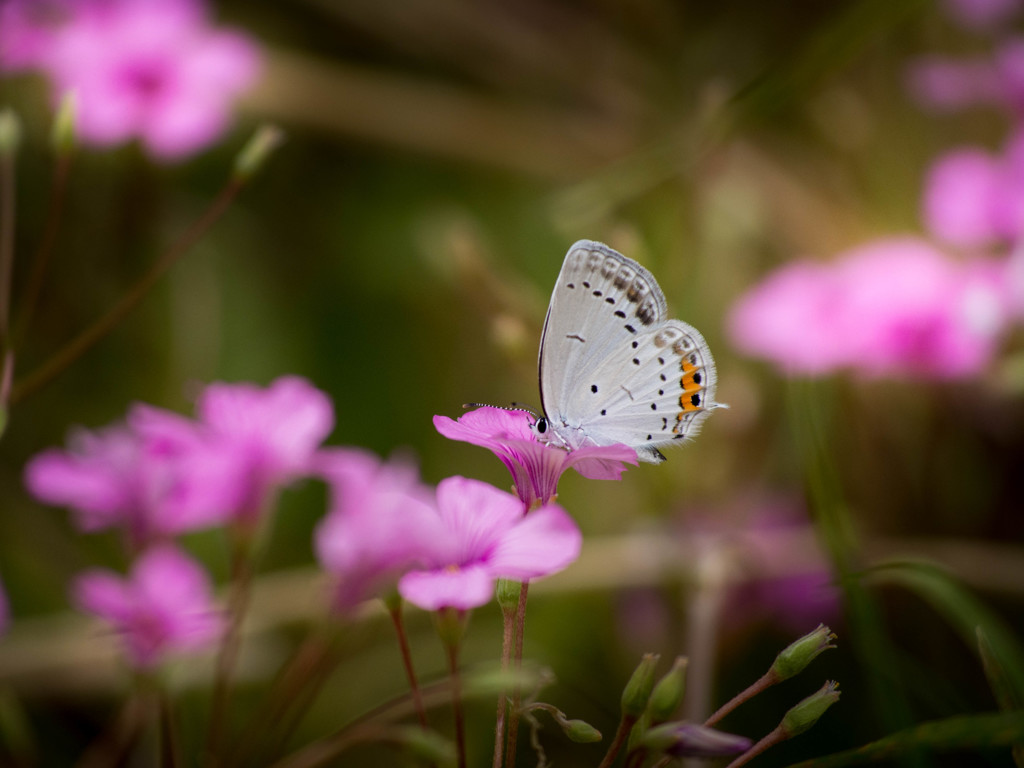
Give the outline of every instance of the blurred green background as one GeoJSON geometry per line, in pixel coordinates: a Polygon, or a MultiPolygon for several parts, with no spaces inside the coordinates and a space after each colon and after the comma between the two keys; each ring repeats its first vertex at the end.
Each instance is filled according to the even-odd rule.
{"type": "MultiPolygon", "coordinates": [[[[531,594],[525,656],[553,669],[558,681],[541,696],[611,735],[617,719],[618,692],[643,651],[688,655],[708,687],[692,711],[715,707],[760,675],[780,648],[822,619],[839,632],[839,645],[804,675],[746,706],[722,726],[758,739],[796,701],[835,677],[844,696],[813,731],[756,761],[770,767],[855,746],[916,722],[996,708],[970,636],[968,610],[981,605],[1017,633],[1023,628],[1022,404],[1008,366],[984,380],[948,385],[853,381],[792,382],[731,350],[722,322],[732,302],[771,268],[799,255],[827,256],[877,235],[918,231],[922,173],[937,152],[960,143],[1001,144],[1007,118],[983,111],[940,117],[921,111],[904,95],[903,68],[918,53],[971,51],[984,47],[925,2],[731,3],[410,0],[405,3],[242,0],[216,4],[218,21],[247,30],[266,48],[263,78],[241,103],[236,128],[211,150],[173,166],[157,166],[136,146],[77,153],[49,283],[17,365],[27,374],[111,304],[216,195],[245,139],[263,121],[282,126],[288,139],[221,220],[124,323],[52,383],[15,405],[0,450],[0,569],[16,621],[0,645],[2,710],[27,722],[47,766],[68,764],[101,729],[129,682],[103,636],[68,614],[67,587],[75,572],[97,564],[124,567],[116,534],[78,535],[65,512],[36,504],[24,492],[20,473],[30,455],[64,440],[70,426],[98,427],[118,419],[137,400],[189,413],[196,388],[212,380],[268,382],[286,372],[305,376],[332,396],[338,417],[330,443],[412,453],[429,483],[457,473],[508,487],[506,470],[487,451],[442,439],[431,426],[433,414],[458,416],[465,401],[538,404],[535,355],[547,300],[568,245],[580,238],[600,239],[641,262],[657,276],[673,313],[703,331],[718,361],[720,412],[663,466],[631,469],[618,484],[565,476],[559,499],[585,530],[584,558],[531,594]],[[764,507],[813,512],[815,531],[796,526],[774,562],[813,569],[838,552],[854,575],[892,555],[930,559],[951,570],[968,591],[966,607],[939,587],[938,609],[907,587],[854,577],[841,606],[824,601],[803,629],[791,629],[778,609],[739,599],[735,583],[764,578],[742,527],[764,507]]],[[[235,725],[257,704],[274,672],[306,631],[320,623],[324,596],[313,566],[311,533],[324,508],[324,490],[312,481],[286,493],[261,570],[235,725]]],[[[288,743],[296,748],[404,689],[395,644],[384,622],[373,619],[348,632],[345,657],[288,743]]],[[[40,80],[23,76],[0,81],[0,101],[21,115],[26,137],[17,163],[16,297],[44,228],[53,162],[49,150],[50,106],[40,80]]],[[[500,649],[500,615],[492,604],[472,617],[465,658],[469,665],[496,660],[500,649]]],[[[190,666],[169,672],[180,692],[185,736],[200,732],[207,695],[190,666]]],[[[410,613],[417,662],[427,680],[441,677],[444,660],[426,615],[410,613]]],[[[488,762],[494,703],[489,698],[470,708],[471,765],[488,762]]],[[[541,737],[557,766],[596,765],[599,747],[572,747],[550,726],[541,737]]],[[[226,577],[226,544],[213,532],[186,540],[221,582],[226,577]]],[[[906,764],[1012,766],[1008,748],[996,748],[906,764]]],[[[344,765],[407,764],[391,750],[352,751],[344,765]]],[[[524,742],[521,765],[535,763],[524,742]]]]}

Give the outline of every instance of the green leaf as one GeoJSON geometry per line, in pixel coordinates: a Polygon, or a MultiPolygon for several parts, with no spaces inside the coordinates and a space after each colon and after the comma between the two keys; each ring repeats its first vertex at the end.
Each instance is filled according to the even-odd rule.
{"type": "Polygon", "coordinates": [[[968,647],[976,648],[979,630],[983,634],[992,657],[999,660],[1004,686],[1013,692],[1019,702],[1024,692],[1024,649],[1011,631],[985,604],[947,572],[933,563],[922,561],[895,561],[875,567],[865,574],[871,579],[901,586],[913,592],[930,604],[961,636],[968,647]]]}
{"type": "Polygon", "coordinates": [[[858,748],[790,765],[788,768],[840,768],[848,766],[869,764],[881,760],[902,756],[910,752],[923,749],[933,752],[973,749],[998,746],[1009,746],[1024,738],[1024,710],[1006,713],[991,713],[953,717],[925,723],[896,733],[858,748]]]}

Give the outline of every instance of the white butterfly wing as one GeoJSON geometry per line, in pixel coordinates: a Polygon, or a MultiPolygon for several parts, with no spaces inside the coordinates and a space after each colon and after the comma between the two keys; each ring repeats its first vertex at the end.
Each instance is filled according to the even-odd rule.
{"type": "Polygon", "coordinates": [[[665,459],[656,448],[694,435],[714,406],[716,375],[713,359],[701,334],[683,321],[667,320],[664,296],[654,277],[643,266],[600,243],[580,240],[570,248],[554,288],[542,337],[539,362],[541,399],[551,429],[571,445],[588,441],[602,446],[621,442],[637,450],[640,459],[656,463],[665,459]]]}

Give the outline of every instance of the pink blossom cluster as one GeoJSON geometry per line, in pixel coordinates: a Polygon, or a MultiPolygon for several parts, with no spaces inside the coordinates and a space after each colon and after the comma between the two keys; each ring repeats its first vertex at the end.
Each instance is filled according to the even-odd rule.
{"type": "MultiPolygon", "coordinates": [[[[827,263],[808,259],[785,264],[739,298],[729,314],[728,329],[735,346],[745,353],[772,361],[789,374],[817,376],[844,370],[867,377],[954,379],[982,374],[995,357],[1003,337],[1024,311],[1024,130],[1016,128],[1001,153],[974,146],[953,148],[935,159],[925,174],[920,210],[928,237],[887,237],[852,248],[827,263]]],[[[948,0],[943,4],[949,16],[967,28],[996,35],[993,56],[965,62],[934,58],[918,61],[910,70],[909,85],[913,95],[930,107],[952,110],[987,102],[999,105],[1016,121],[1024,108],[1024,40],[1002,35],[1003,25],[1024,6],[1019,0],[948,0]]]]}
{"type": "Polygon", "coordinates": [[[212,383],[198,397],[196,419],[142,404],[132,407],[125,421],[96,432],[80,431],[71,436],[69,449],[50,449],[34,457],[25,469],[25,483],[35,498],[72,509],[75,523],[85,532],[117,527],[125,533],[136,561],[126,579],[108,571],[89,571],[79,576],[73,588],[75,604],[111,623],[122,637],[130,660],[138,667],[151,667],[169,653],[199,650],[213,642],[223,630],[223,618],[213,602],[209,580],[201,566],[181,551],[172,540],[175,535],[210,526],[232,525],[241,531],[251,531],[274,503],[277,491],[292,480],[314,473],[318,448],[333,426],[333,408],[327,396],[299,377],[282,377],[264,389],[250,384],[212,383]]]}
{"type": "Polygon", "coordinates": [[[442,433],[489,447],[507,464],[523,494],[515,496],[479,481],[456,476],[445,479],[434,489],[423,484],[414,466],[398,460],[382,461],[365,450],[322,446],[334,423],[333,407],[325,394],[300,377],[282,377],[264,388],[248,384],[211,384],[199,394],[195,419],[146,405],[133,405],[125,421],[96,432],[80,431],[72,435],[68,449],[50,449],[34,457],[24,471],[27,488],[41,501],[70,508],[75,522],[85,532],[117,527],[124,531],[136,560],[127,578],[104,570],[81,574],[73,588],[75,604],[112,624],[122,636],[128,657],[138,668],[158,664],[168,653],[201,650],[221,635],[225,621],[213,601],[204,569],[174,545],[173,537],[194,529],[230,525],[239,533],[251,533],[269,513],[281,488],[299,477],[318,477],[330,487],[330,507],[314,535],[317,557],[335,582],[333,606],[343,616],[365,600],[397,594],[421,608],[469,610],[490,600],[496,579],[533,580],[561,571],[578,557],[582,537],[571,517],[553,501],[559,476],[571,465],[590,477],[619,478],[625,461],[636,464],[636,453],[623,445],[570,452],[538,442],[523,413],[484,408],[464,415],[458,422],[437,417],[442,433]]]}
{"type": "Polygon", "coordinates": [[[748,292],[732,307],[728,329],[735,345],[743,352],[772,361],[789,373],[799,375],[821,375],[844,370],[867,377],[913,377],[948,379],[976,375],[989,363],[1012,316],[1009,264],[986,259],[956,260],[918,237],[880,239],[847,251],[828,263],[805,260],[786,264],[748,292]]]}
{"type": "Polygon", "coordinates": [[[0,71],[15,72],[26,70],[42,73],[49,82],[54,101],[73,93],[76,105],[76,131],[83,141],[98,146],[112,146],[137,137],[155,158],[171,160],[187,156],[213,143],[230,126],[234,99],[254,83],[261,65],[258,50],[250,38],[236,31],[213,28],[203,0],[6,0],[0,6],[0,71]]]}
{"type": "Polygon", "coordinates": [[[490,600],[496,579],[532,580],[556,573],[574,561],[580,552],[581,534],[569,515],[553,501],[560,476],[571,466],[589,478],[618,479],[625,468],[623,462],[637,464],[636,452],[626,446],[586,447],[571,452],[542,443],[529,428],[530,417],[524,412],[485,407],[464,414],[458,421],[438,415],[433,423],[444,436],[489,448],[511,472],[517,495],[501,491],[483,482],[456,476],[441,481],[435,490],[422,485],[412,467],[399,461],[382,462],[365,452],[340,449],[321,452],[319,470],[332,487],[331,509],[316,531],[317,554],[325,569],[336,577],[335,607],[344,614],[367,597],[397,592],[408,601],[430,611],[448,607],[466,611],[490,600]]]}

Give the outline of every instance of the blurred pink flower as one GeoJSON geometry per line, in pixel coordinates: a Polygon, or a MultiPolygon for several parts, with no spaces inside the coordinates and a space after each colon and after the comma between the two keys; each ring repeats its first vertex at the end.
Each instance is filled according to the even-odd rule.
{"type": "Polygon", "coordinates": [[[56,99],[69,92],[76,93],[76,128],[83,141],[106,147],[138,137],[155,157],[166,160],[182,158],[212,143],[229,127],[232,101],[256,80],[260,56],[251,39],[237,32],[213,29],[207,18],[205,6],[198,0],[79,0],[75,2],[44,0],[11,0],[3,18],[14,22],[14,27],[0,36],[0,62],[7,68],[38,67],[48,76],[56,99]]]}
{"type": "Polygon", "coordinates": [[[427,562],[426,545],[443,533],[435,510],[433,490],[421,484],[414,467],[393,461],[385,463],[365,450],[323,449],[317,458],[317,471],[331,486],[330,510],[315,531],[315,549],[320,563],[336,580],[334,607],[342,614],[348,613],[362,601],[394,592],[399,578],[412,567],[427,562]]]}
{"type": "Polygon", "coordinates": [[[962,58],[934,55],[919,57],[908,66],[906,74],[907,89],[912,97],[923,106],[939,112],[952,112],[974,107],[985,106],[1000,108],[1019,115],[1024,112],[1024,39],[1015,38],[999,43],[990,56],[962,58]]]}
{"type": "MultiPolygon", "coordinates": [[[[311,472],[318,448],[334,427],[334,412],[330,399],[307,380],[296,376],[285,376],[277,379],[265,388],[250,384],[213,383],[205,388],[197,401],[197,415],[205,435],[233,458],[235,469],[234,476],[224,478],[225,483],[234,482],[237,502],[232,515],[242,523],[254,523],[273,498],[274,489],[311,472]]],[[[174,430],[166,430],[164,434],[171,436],[174,430]]]]}
{"type": "Polygon", "coordinates": [[[948,16],[965,27],[980,30],[990,30],[1008,21],[1021,10],[1022,4],[1019,0],[943,0],[942,4],[948,16]]]}
{"type": "Polygon", "coordinates": [[[223,618],[213,604],[208,577],[200,566],[175,548],[166,545],[147,551],[137,560],[128,579],[106,570],[93,570],[79,575],[73,586],[73,600],[81,610],[97,615],[110,623],[121,636],[131,663],[139,668],[149,668],[159,663],[167,653],[201,651],[213,645],[223,630],[223,618]]]}
{"type": "Polygon", "coordinates": [[[578,557],[582,541],[581,534],[572,519],[556,504],[545,505],[523,517],[521,500],[482,482],[457,476],[444,479],[437,487],[437,532],[429,544],[425,567],[409,571],[399,582],[399,592],[407,600],[427,610],[446,608],[471,609],[490,601],[496,579],[532,580],[561,571],[578,557]]]}
{"type": "Polygon", "coordinates": [[[772,273],[761,283],[750,290],[733,306],[728,321],[728,329],[733,342],[740,351],[771,360],[789,373],[815,375],[828,373],[845,364],[849,357],[845,341],[834,332],[834,325],[842,288],[829,265],[808,261],[796,261],[785,265],[772,273]]]}
{"type": "Polygon", "coordinates": [[[843,368],[867,377],[914,377],[950,379],[976,375],[989,363],[1011,316],[1009,270],[1005,264],[980,260],[956,262],[920,239],[905,237],[878,240],[843,253],[830,265],[797,262],[781,268],[738,300],[729,315],[729,334],[742,352],[771,360],[788,373],[820,376],[843,368]]]}
{"type": "Polygon", "coordinates": [[[96,432],[80,430],[71,435],[69,450],[50,449],[34,457],[25,468],[25,482],[31,493],[42,502],[72,508],[77,525],[84,531],[92,531],[123,525],[133,544],[139,546],[157,538],[221,523],[233,498],[222,482],[222,474],[231,469],[228,457],[193,431],[176,446],[150,441],[126,425],[118,424],[96,432]]]}
{"type": "Polygon", "coordinates": [[[638,461],[634,450],[624,445],[600,446],[582,446],[574,450],[567,450],[540,442],[532,429],[530,415],[523,411],[515,411],[491,407],[480,407],[463,415],[456,421],[440,415],[434,417],[435,428],[445,437],[470,443],[491,450],[511,472],[517,494],[527,509],[546,503],[556,496],[558,479],[571,467],[588,479],[620,479],[626,463],[637,465],[638,461]]]}
{"type": "Polygon", "coordinates": [[[249,384],[212,384],[203,391],[198,402],[199,421],[140,403],[130,410],[127,422],[93,433],[82,430],[72,435],[69,451],[51,449],[30,460],[24,476],[30,492],[44,502],[71,507],[82,530],[92,531],[119,525],[126,528],[133,543],[139,546],[157,538],[232,521],[254,525],[278,487],[312,471],[316,450],[333,426],[333,409],[327,396],[299,377],[281,377],[265,389],[249,384]]]}
{"type": "Polygon", "coordinates": [[[4,0],[0,5],[0,70],[13,71],[40,66],[45,60],[45,55],[52,44],[55,31],[70,19],[73,9],[72,0],[4,0]]]}
{"type": "Polygon", "coordinates": [[[1016,241],[1024,231],[1024,131],[1011,138],[1002,155],[994,155],[978,148],[966,148],[950,151],[935,161],[927,174],[922,202],[923,218],[928,229],[938,237],[956,246],[969,247],[1016,241]]]}

